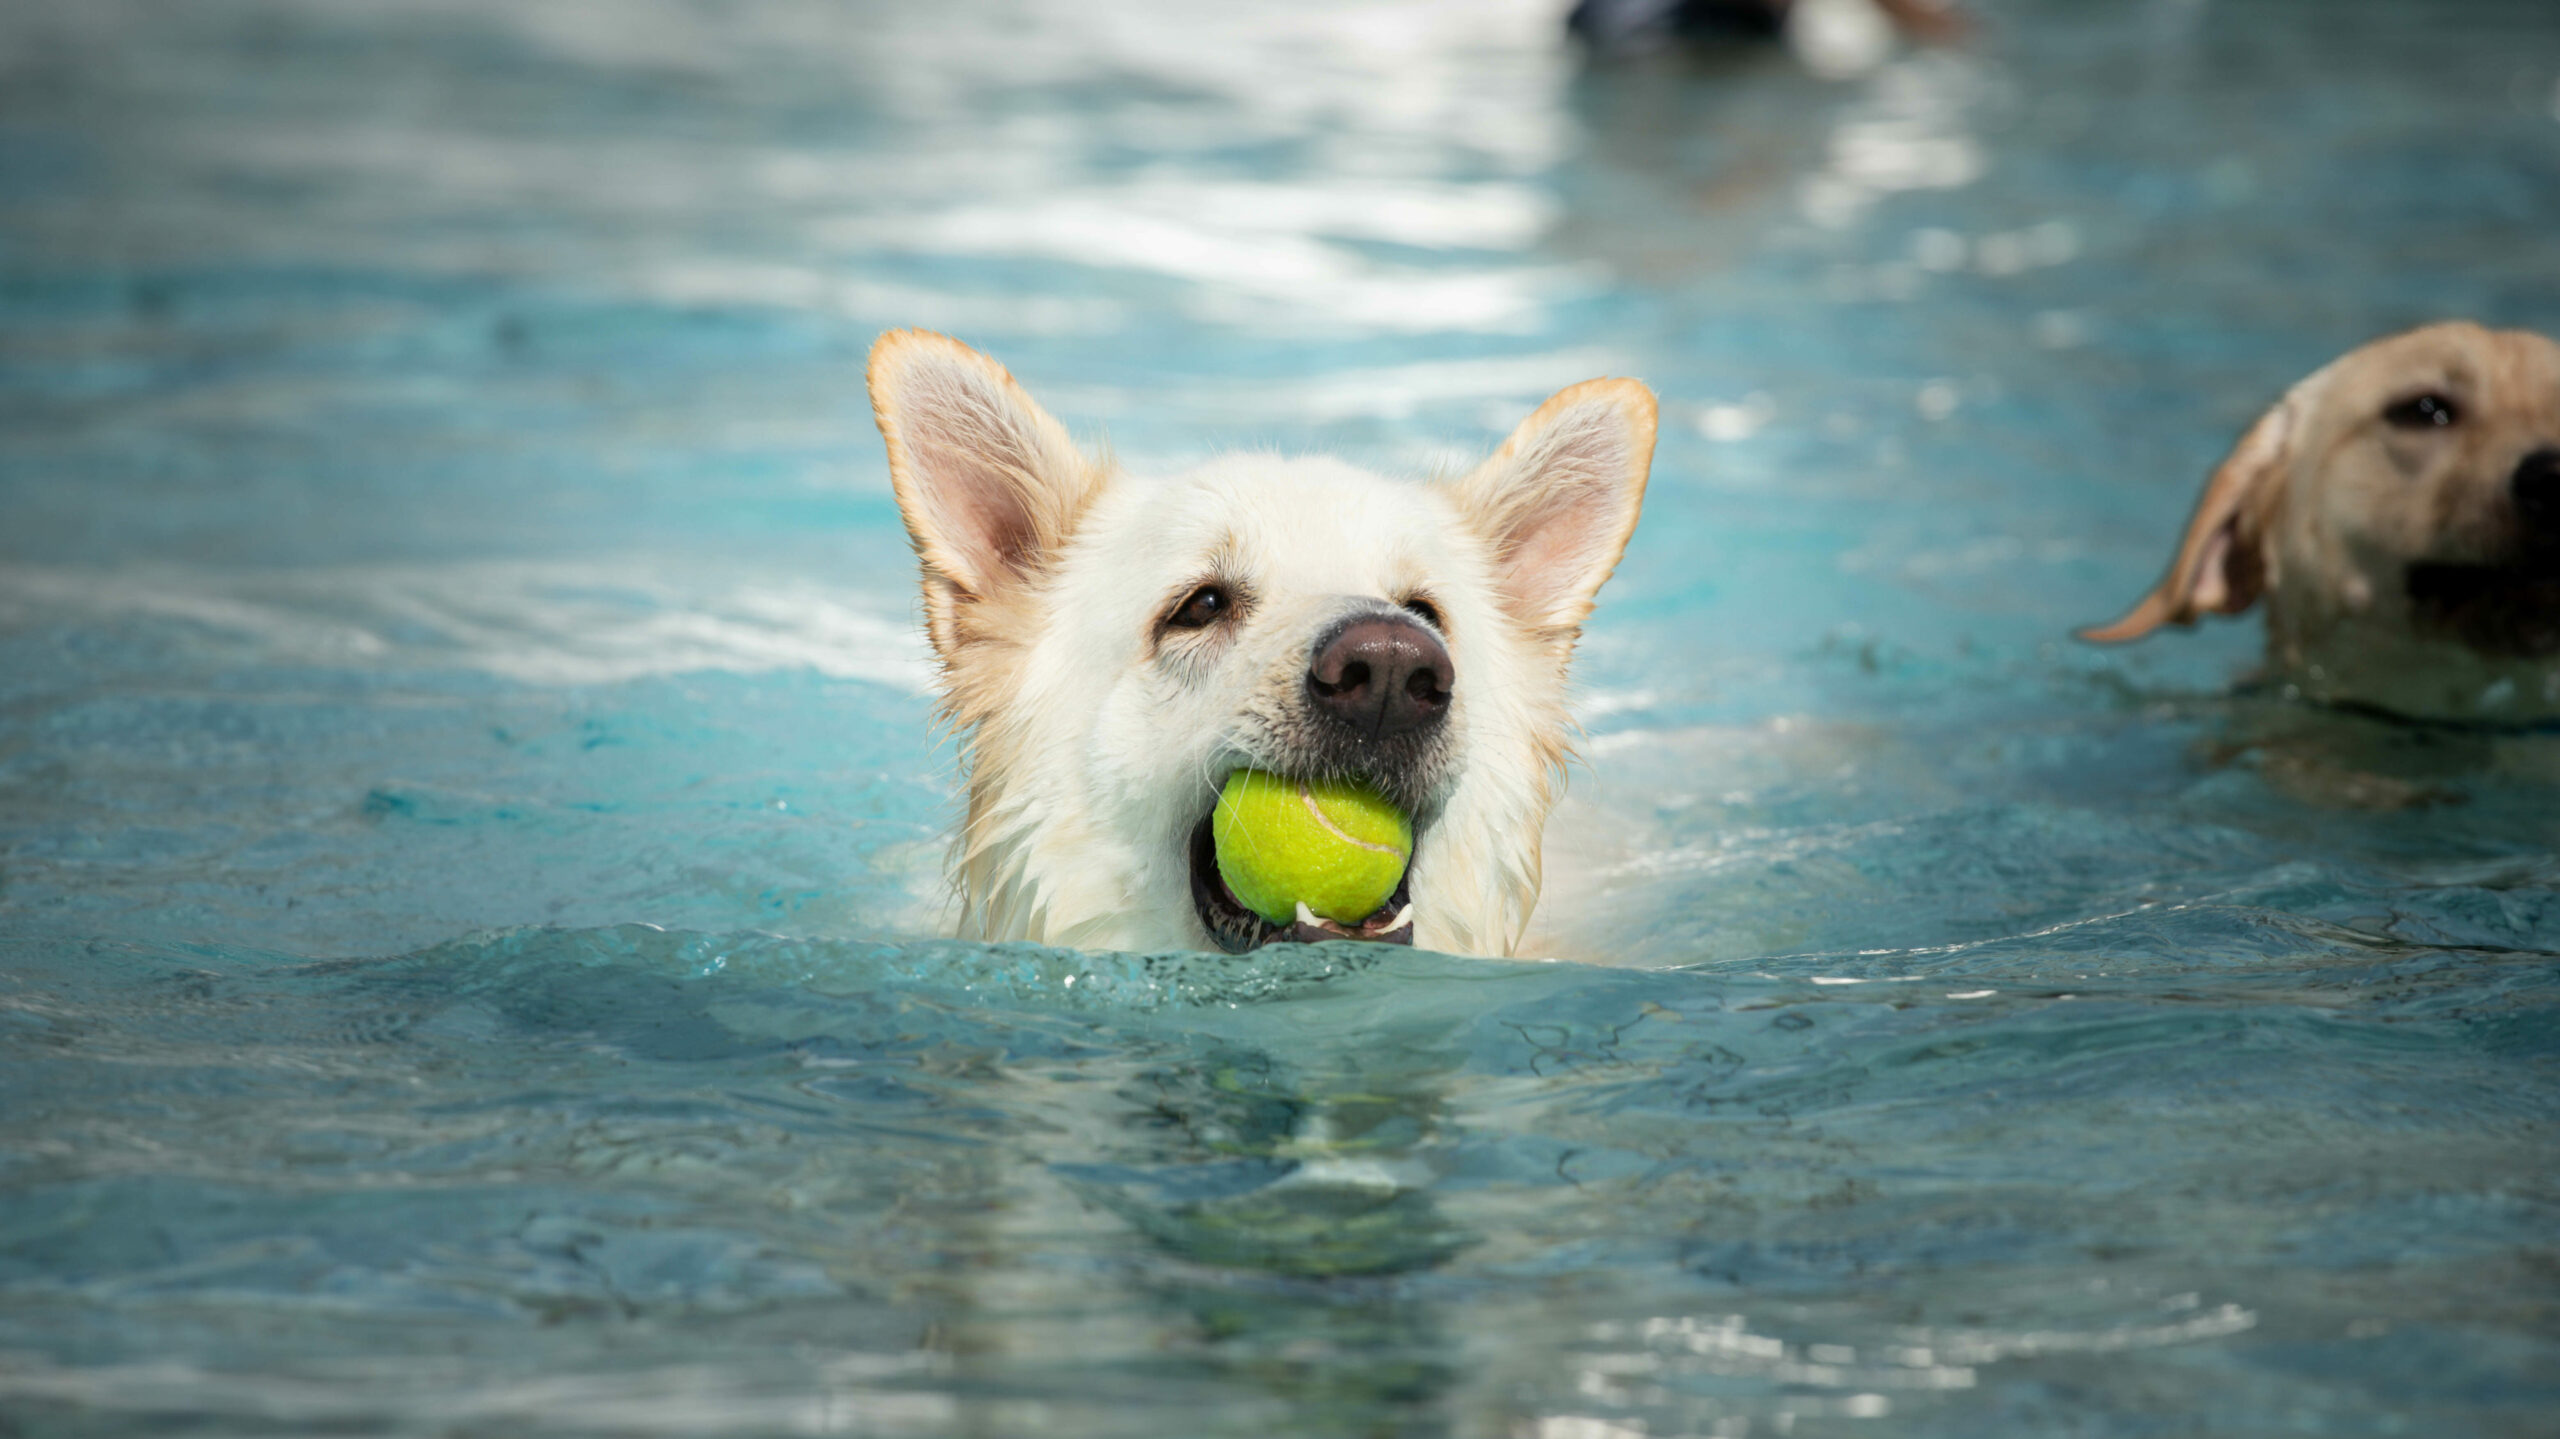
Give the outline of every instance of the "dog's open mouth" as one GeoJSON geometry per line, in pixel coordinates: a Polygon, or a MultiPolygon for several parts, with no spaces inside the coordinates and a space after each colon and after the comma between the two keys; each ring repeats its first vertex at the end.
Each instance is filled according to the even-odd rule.
{"type": "Polygon", "coordinates": [[[2488,565],[2433,562],[2410,565],[2406,573],[2406,589],[2419,623],[2485,656],[2537,659],[2560,655],[2560,549],[2548,549],[2512,562],[2488,565]]]}
{"type": "Polygon", "coordinates": [[[1267,943],[1283,941],[1306,943],[1343,939],[1410,945],[1413,941],[1409,870],[1379,909],[1356,925],[1344,925],[1312,913],[1302,904],[1293,923],[1276,924],[1241,904],[1219,873],[1210,815],[1204,815],[1192,832],[1189,844],[1191,886],[1196,912],[1213,940],[1226,952],[1242,954],[1267,943]]]}

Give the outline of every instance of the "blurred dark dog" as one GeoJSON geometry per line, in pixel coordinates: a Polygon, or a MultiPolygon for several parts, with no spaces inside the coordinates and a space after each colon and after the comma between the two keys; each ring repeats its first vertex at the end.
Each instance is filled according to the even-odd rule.
{"type": "Polygon", "coordinates": [[[2210,479],[2166,576],[2120,620],[2080,632],[2084,639],[2112,644],[2265,602],[2269,680],[2314,701],[2410,718],[2538,727],[2560,721],[2560,344],[2537,334],[2446,322],[2383,339],[2354,350],[2298,384],[2252,425],[2210,479]]]}
{"type": "Polygon", "coordinates": [[[1953,0],[1578,0],[1567,17],[1567,30],[1602,54],[1625,54],[1676,42],[1782,38],[1791,24],[1820,6],[1849,6],[1873,13],[1915,40],[1949,39],[1965,28],[1965,18],[1953,0]]]}

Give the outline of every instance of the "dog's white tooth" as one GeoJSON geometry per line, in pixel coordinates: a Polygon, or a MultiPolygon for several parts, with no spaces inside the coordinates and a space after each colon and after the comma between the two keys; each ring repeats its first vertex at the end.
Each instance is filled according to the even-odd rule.
{"type": "Polygon", "coordinates": [[[1324,922],[1302,901],[1298,901],[1296,908],[1296,923],[1312,926],[1321,926],[1324,922]]]}
{"type": "Polygon", "coordinates": [[[1409,901],[1380,932],[1390,933],[1411,923],[1413,912],[1413,906],[1409,901]]]}

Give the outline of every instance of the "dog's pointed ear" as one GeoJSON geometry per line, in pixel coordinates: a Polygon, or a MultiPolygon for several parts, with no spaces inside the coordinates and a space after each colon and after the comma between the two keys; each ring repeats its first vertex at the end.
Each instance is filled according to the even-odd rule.
{"type": "Polygon", "coordinates": [[[2205,614],[2238,614],[2257,601],[2268,577],[2264,545],[2268,524],[2288,470],[2305,384],[2257,419],[2210,477],[2167,574],[2125,614],[2111,623],[2078,630],[2078,638],[2099,644],[2136,640],[2167,624],[2190,626],[2205,614]]]}
{"type": "Polygon", "coordinates": [[[1065,429],[1029,397],[1002,366],[955,340],[919,329],[884,333],[870,352],[867,388],[884,439],[896,498],[923,571],[929,633],[937,651],[948,659],[966,639],[965,614],[970,606],[993,600],[1037,576],[1063,546],[1104,476],[1077,451],[1065,429]]]}
{"type": "Polygon", "coordinates": [[[1656,438],[1658,407],[1653,393],[1639,380],[1612,378],[1583,382],[1555,394],[1518,427],[1494,455],[1471,473],[1443,484],[1472,528],[1491,545],[1502,602],[1515,621],[1548,635],[1569,635],[1588,613],[1598,590],[1615,568],[1638,518],[1656,438]]]}

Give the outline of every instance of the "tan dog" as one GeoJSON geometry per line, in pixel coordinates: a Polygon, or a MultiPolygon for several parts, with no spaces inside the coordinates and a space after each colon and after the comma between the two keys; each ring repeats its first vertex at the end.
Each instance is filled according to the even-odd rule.
{"type": "Polygon", "coordinates": [[[1636,523],[1655,436],[1655,399],[1635,380],[1593,380],[1556,394],[1473,473],[1425,485],[1400,484],[1332,460],[1233,455],[1173,479],[1132,476],[1084,454],[995,362],[939,334],[898,330],[874,346],[868,380],[899,503],[922,568],[926,629],[941,664],[945,714],[962,734],[969,797],[952,859],[963,937],[1117,949],[1248,948],[1280,937],[1401,939],[1448,951],[1505,954],[1516,944],[1540,891],[1540,839],[1567,749],[1566,672],[1579,627],[1636,523]],[[1395,801],[1415,822],[1414,857],[1398,894],[1360,926],[1275,926],[1240,906],[1217,875],[1207,820],[1227,775],[1246,766],[1295,777],[1358,777],[1395,801]]]}
{"type": "Polygon", "coordinates": [[[2167,576],[2121,620],[2080,632],[2088,640],[2114,643],[2265,601],[2270,678],[2318,701],[2370,706],[2410,717],[2529,722],[2560,716],[2560,346],[2536,334],[2447,322],[2380,340],[2353,351],[2298,384],[2252,426],[2210,479],[2167,576]]]}

